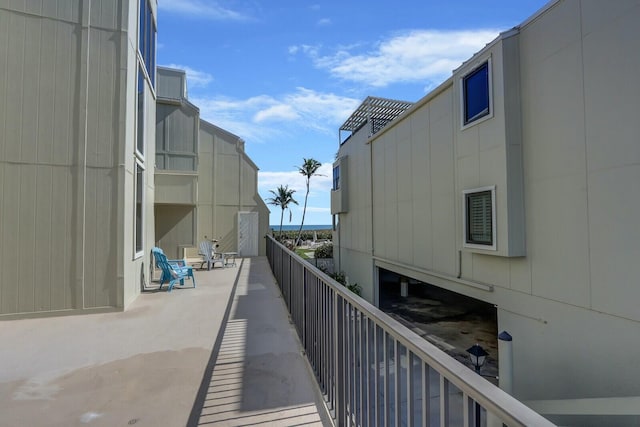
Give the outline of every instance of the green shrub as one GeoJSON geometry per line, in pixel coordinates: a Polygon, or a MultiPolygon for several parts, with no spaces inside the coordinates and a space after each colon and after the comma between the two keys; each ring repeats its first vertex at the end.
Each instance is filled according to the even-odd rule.
{"type": "Polygon", "coordinates": [[[356,283],[352,284],[347,285],[347,289],[359,296],[361,296],[362,289],[361,286],[356,283]]]}
{"type": "Polygon", "coordinates": [[[352,284],[346,284],[346,276],[344,272],[337,272],[335,273],[329,274],[329,276],[352,292],[361,297],[362,287],[356,283],[352,284]]]}
{"type": "MultiPolygon", "coordinates": [[[[316,230],[316,236],[318,240],[332,240],[332,230],[316,230]]],[[[296,239],[298,235],[298,231],[285,230],[282,234],[283,240],[292,240],[296,239]]],[[[301,234],[301,241],[309,240],[313,240],[313,230],[303,230],[301,234]]],[[[271,227],[271,234],[277,239],[279,236],[279,227],[271,227]]]]}
{"type": "Polygon", "coordinates": [[[322,245],[315,249],[314,253],[314,257],[317,258],[333,258],[333,244],[331,243],[326,243],[322,245]]]}
{"type": "Polygon", "coordinates": [[[329,274],[330,277],[338,282],[344,286],[346,283],[346,276],[344,272],[335,272],[337,273],[333,273],[329,274]]]}

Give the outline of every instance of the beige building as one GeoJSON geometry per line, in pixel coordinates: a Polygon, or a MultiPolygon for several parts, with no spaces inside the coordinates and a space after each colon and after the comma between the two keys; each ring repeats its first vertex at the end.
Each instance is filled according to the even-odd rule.
{"type": "Polygon", "coordinates": [[[94,3],[90,1],[0,2],[0,178],[0,314],[1,318],[121,309],[133,301],[140,292],[149,263],[150,249],[154,242],[153,203],[154,197],[153,164],[154,159],[156,0],[94,3]]]}
{"type": "Polygon", "coordinates": [[[640,5],[634,1],[607,2],[563,0],[553,1],[518,27],[504,33],[454,71],[451,77],[414,105],[369,97],[340,130],[352,132],[341,144],[335,166],[332,208],[336,224],[334,257],[339,268],[362,286],[365,299],[378,303],[378,276],[381,269],[493,304],[497,310],[498,331],[507,330],[513,337],[514,395],[521,400],[640,396],[640,373],[636,360],[640,350],[640,225],[640,120],[640,85],[636,84],[640,73],[640,5]]]}
{"type": "Polygon", "coordinates": [[[268,208],[257,195],[257,166],[246,156],[242,139],[199,119],[198,109],[187,101],[184,72],[162,69],[156,85],[156,0],[99,3],[79,1],[0,2],[0,77],[0,138],[0,300],[0,319],[125,309],[150,282],[150,249],[158,242],[171,256],[182,256],[182,247],[195,246],[205,235],[221,239],[221,250],[239,252],[245,256],[263,254],[268,224],[268,208]]]}
{"type": "Polygon", "coordinates": [[[155,210],[156,242],[170,257],[182,257],[186,249],[196,247],[205,237],[219,240],[219,252],[237,252],[242,256],[265,255],[264,237],[268,231],[269,211],[257,192],[257,167],[245,153],[243,139],[200,118],[198,108],[188,101],[186,73],[181,70],[158,67],[158,97],[156,131],[156,189],[155,210]]]}

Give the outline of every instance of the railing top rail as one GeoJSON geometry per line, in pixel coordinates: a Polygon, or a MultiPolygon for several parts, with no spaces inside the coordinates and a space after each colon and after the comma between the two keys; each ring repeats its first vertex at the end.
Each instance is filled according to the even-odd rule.
{"type": "Polygon", "coordinates": [[[496,416],[509,425],[530,426],[555,426],[551,422],[499,388],[490,383],[462,364],[449,356],[441,350],[418,335],[367,301],[351,292],[339,283],[270,236],[266,237],[285,251],[294,259],[320,279],[336,293],[366,316],[374,321],[395,339],[447,379],[451,383],[496,416]]]}

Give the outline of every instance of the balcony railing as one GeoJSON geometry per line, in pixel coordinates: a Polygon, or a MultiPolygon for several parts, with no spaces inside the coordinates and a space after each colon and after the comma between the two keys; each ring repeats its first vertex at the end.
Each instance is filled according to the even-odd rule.
{"type": "Polygon", "coordinates": [[[501,426],[553,426],[549,421],[478,375],[344,287],[270,237],[267,237],[267,257],[327,405],[337,426],[501,426]]]}

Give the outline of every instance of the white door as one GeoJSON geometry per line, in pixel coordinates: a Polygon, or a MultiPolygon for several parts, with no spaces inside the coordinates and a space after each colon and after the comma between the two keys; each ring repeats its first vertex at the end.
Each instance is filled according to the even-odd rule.
{"type": "Polygon", "coordinates": [[[258,256],[259,230],[258,212],[238,212],[238,254],[243,257],[250,256],[258,256]]]}

